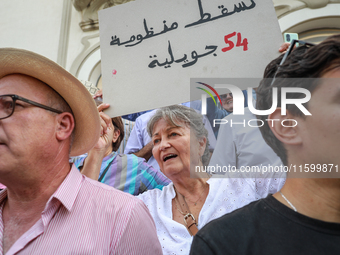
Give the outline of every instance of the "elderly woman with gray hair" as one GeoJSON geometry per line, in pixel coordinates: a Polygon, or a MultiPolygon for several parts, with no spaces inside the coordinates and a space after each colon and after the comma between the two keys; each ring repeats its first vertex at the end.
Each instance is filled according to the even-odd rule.
{"type": "MultiPolygon", "coordinates": [[[[277,192],[283,184],[285,178],[244,178],[242,173],[236,178],[228,178],[228,174],[220,178],[210,178],[209,174],[205,172],[205,168],[208,164],[209,158],[207,132],[204,128],[201,115],[191,108],[179,105],[169,106],[158,110],[148,123],[148,133],[152,137],[153,147],[153,155],[157,161],[163,174],[173,182],[161,190],[150,190],[138,196],[147,206],[155,222],[158,236],[164,254],[189,254],[192,238],[200,228],[212,220],[241,207],[255,200],[265,197],[269,194],[277,192]]],[[[283,177],[279,172],[276,176],[270,177],[283,177]]]]}
{"type": "MultiPolygon", "coordinates": [[[[209,160],[208,139],[208,133],[204,126],[201,115],[191,108],[179,105],[169,106],[158,110],[148,122],[148,132],[152,139],[153,147],[152,153],[158,163],[163,174],[173,182],[161,189],[148,190],[138,196],[147,206],[156,224],[157,234],[163,250],[163,254],[189,254],[191,244],[193,237],[199,229],[209,222],[223,215],[246,205],[255,200],[265,197],[269,194],[275,193],[282,187],[284,180],[281,173],[274,174],[269,173],[271,178],[263,175],[258,178],[246,176],[242,173],[236,173],[237,178],[231,173],[227,173],[220,178],[211,177],[205,170],[209,160]]],[[[223,168],[227,166],[215,166],[223,168]]]]}

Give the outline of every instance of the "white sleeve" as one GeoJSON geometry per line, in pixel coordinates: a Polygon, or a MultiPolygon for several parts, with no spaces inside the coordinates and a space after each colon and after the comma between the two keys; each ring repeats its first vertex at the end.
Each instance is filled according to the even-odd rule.
{"type": "Polygon", "coordinates": [[[209,166],[220,167],[236,166],[237,162],[237,150],[236,145],[234,140],[234,136],[232,128],[227,124],[220,126],[219,133],[217,139],[216,145],[210,161],[209,166]]]}
{"type": "Polygon", "coordinates": [[[135,124],[131,132],[124,151],[124,154],[129,154],[137,152],[143,148],[144,147],[143,140],[143,136],[141,132],[143,127],[142,126],[142,122],[140,118],[138,117],[136,120],[135,124]]]}
{"type": "Polygon", "coordinates": [[[269,193],[270,194],[273,194],[277,192],[281,189],[285,182],[286,178],[286,173],[280,171],[272,173],[274,172],[268,173],[270,172],[264,173],[258,173],[256,178],[255,179],[255,184],[256,200],[267,197],[269,193]]]}

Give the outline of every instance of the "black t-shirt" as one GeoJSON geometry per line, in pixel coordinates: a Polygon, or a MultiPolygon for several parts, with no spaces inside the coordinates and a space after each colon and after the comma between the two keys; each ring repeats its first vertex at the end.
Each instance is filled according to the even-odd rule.
{"type": "Polygon", "coordinates": [[[340,224],[336,223],[329,223],[314,219],[295,212],[275,199],[271,194],[267,198],[256,201],[246,206],[231,213],[225,215],[209,223],[200,230],[194,238],[192,245],[190,255],[200,254],[204,255],[215,254],[259,254],[264,255],[269,254],[273,254],[277,255],[282,254],[333,254],[331,255],[340,254],[340,224]]]}

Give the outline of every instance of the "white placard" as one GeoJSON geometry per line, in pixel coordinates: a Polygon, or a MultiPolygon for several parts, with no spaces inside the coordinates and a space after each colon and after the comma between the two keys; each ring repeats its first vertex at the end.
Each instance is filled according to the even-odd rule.
{"type": "Polygon", "coordinates": [[[103,93],[104,101],[111,104],[108,114],[112,117],[189,101],[190,97],[190,78],[220,78],[229,77],[258,78],[262,77],[266,65],[278,55],[278,49],[282,42],[282,37],[273,5],[272,0],[219,1],[215,0],[138,0],[106,9],[99,12],[103,93]]]}

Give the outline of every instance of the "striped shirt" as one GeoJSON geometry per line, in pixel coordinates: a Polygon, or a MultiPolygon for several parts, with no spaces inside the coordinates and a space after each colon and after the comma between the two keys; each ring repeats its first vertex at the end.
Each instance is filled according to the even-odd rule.
{"type": "MultiPolygon", "coordinates": [[[[165,186],[172,182],[166,177],[162,173],[146,163],[144,159],[138,157],[133,154],[118,154],[113,152],[103,159],[99,176],[99,181],[115,188],[133,195],[137,195],[151,189],[157,188],[161,190],[165,186]]],[[[73,159],[73,161],[78,168],[83,165],[83,163],[87,155],[82,155],[73,159]]]]}
{"type": "MultiPolygon", "coordinates": [[[[162,254],[161,248],[156,233],[155,225],[148,210],[142,201],[127,194],[88,178],[80,174],[76,167],[72,166],[71,171],[53,195],[49,199],[39,220],[15,242],[6,254],[47,254],[51,255],[58,254],[117,254],[121,255],[142,254],[162,254]]],[[[7,188],[0,193],[0,255],[3,255],[3,226],[2,213],[5,199],[7,195],[7,188]]]]}

